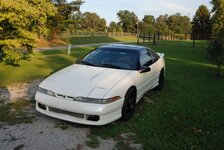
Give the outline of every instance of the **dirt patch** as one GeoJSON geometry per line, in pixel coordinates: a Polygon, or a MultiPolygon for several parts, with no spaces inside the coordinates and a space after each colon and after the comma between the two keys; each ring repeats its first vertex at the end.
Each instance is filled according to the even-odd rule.
{"type": "Polygon", "coordinates": [[[45,38],[39,38],[41,39],[37,39],[36,42],[36,46],[39,47],[44,47],[59,46],[63,46],[68,44],[64,41],[59,39],[57,39],[54,41],[53,42],[45,38]]]}
{"type": "Polygon", "coordinates": [[[39,79],[31,82],[24,83],[20,83],[8,86],[9,87],[4,88],[0,88],[0,102],[11,102],[15,101],[19,99],[23,99],[30,100],[34,99],[35,94],[37,90],[38,86],[42,80],[43,79],[39,79]]]}

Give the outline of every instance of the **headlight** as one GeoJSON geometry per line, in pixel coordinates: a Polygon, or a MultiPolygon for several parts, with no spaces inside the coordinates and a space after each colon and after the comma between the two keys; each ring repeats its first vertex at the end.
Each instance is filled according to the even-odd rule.
{"type": "Polygon", "coordinates": [[[39,87],[38,90],[39,92],[50,96],[55,96],[55,93],[49,90],[47,90],[43,88],[39,87]]]}
{"type": "Polygon", "coordinates": [[[111,98],[105,99],[99,99],[93,98],[83,97],[79,97],[75,98],[75,101],[83,102],[88,103],[103,104],[107,104],[115,101],[120,99],[122,97],[118,96],[116,96],[111,98]]]}

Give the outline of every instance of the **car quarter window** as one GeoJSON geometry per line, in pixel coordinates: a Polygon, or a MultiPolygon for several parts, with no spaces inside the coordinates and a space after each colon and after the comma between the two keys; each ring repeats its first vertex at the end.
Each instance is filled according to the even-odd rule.
{"type": "Polygon", "coordinates": [[[149,50],[153,58],[154,62],[156,62],[160,57],[156,52],[150,49],[149,50]]]}
{"type": "Polygon", "coordinates": [[[140,52],[140,65],[143,66],[151,66],[149,65],[153,64],[153,58],[151,54],[148,50],[149,49],[145,49],[141,51],[140,52]]]}

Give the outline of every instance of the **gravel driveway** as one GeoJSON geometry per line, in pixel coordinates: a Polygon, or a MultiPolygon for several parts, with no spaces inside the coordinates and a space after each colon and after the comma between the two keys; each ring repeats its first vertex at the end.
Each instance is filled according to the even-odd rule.
{"type": "MultiPolygon", "coordinates": [[[[5,123],[0,122],[0,150],[94,150],[91,148],[86,145],[86,141],[88,141],[88,135],[91,130],[90,126],[76,124],[67,122],[46,116],[39,113],[35,110],[34,104],[29,108],[27,113],[34,117],[32,123],[21,124],[13,125],[8,125],[5,123]]],[[[42,81],[41,80],[35,80],[32,82],[17,84],[4,88],[0,88],[0,106],[8,103],[9,102],[13,102],[17,99],[33,100],[38,84],[42,81]]],[[[111,139],[104,139],[98,138],[99,143],[99,147],[94,149],[101,150],[112,150],[116,149],[116,145],[118,141],[111,139]]],[[[142,144],[133,144],[130,140],[129,142],[124,132],[124,141],[133,149],[137,149],[142,150],[142,144]]]]}
{"type": "MultiPolygon", "coordinates": [[[[32,123],[28,124],[10,125],[6,125],[0,124],[0,150],[21,150],[19,149],[26,150],[80,150],[93,149],[86,146],[86,142],[88,134],[90,130],[89,128],[81,125],[65,122],[52,118],[37,113],[35,119],[32,123]],[[64,129],[61,127],[65,126],[64,129]]],[[[104,150],[105,149],[112,150],[116,142],[112,140],[102,140],[101,138],[98,149],[104,150]]]]}

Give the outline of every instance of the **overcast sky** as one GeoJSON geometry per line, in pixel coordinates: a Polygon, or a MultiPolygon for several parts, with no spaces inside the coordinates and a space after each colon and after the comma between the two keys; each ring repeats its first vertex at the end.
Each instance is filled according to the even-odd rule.
{"type": "Polygon", "coordinates": [[[155,15],[153,16],[157,17],[162,14],[167,14],[171,15],[178,12],[184,15],[188,16],[192,18],[194,16],[195,12],[200,5],[202,4],[206,5],[210,10],[212,7],[210,3],[209,4],[210,0],[84,0],[85,2],[81,7],[81,11],[83,12],[87,11],[91,12],[95,12],[101,16],[102,17],[106,19],[108,25],[111,21],[118,21],[116,13],[120,10],[127,10],[135,12],[139,19],[141,20],[145,14],[155,15]]]}

